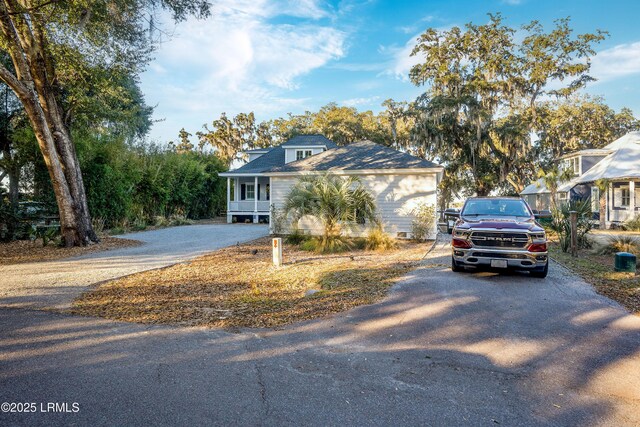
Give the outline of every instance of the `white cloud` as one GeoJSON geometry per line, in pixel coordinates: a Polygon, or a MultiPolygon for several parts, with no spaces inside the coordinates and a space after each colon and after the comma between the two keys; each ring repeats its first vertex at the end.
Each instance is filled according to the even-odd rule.
{"type": "Polygon", "coordinates": [[[366,97],[354,98],[341,101],[340,105],[341,104],[347,107],[355,107],[363,105],[369,105],[377,102],[380,98],[380,96],[372,96],[370,97],[366,97]]]}
{"type": "Polygon", "coordinates": [[[390,75],[404,81],[408,81],[409,77],[409,72],[412,67],[420,63],[421,59],[419,55],[411,56],[413,50],[417,43],[417,39],[421,34],[420,32],[409,39],[404,46],[400,46],[380,47],[380,52],[391,57],[386,70],[382,74],[390,75]]]}
{"type": "Polygon", "coordinates": [[[156,105],[156,117],[167,121],[155,125],[151,135],[162,140],[172,139],[181,127],[196,126],[198,130],[204,122],[209,122],[221,112],[255,111],[259,115],[281,110],[307,101],[291,97],[290,91],[298,87],[300,77],[344,55],[346,34],[324,23],[329,13],[314,0],[293,1],[277,0],[221,0],[212,5],[212,16],[205,20],[190,19],[179,25],[173,38],[162,45],[156,54],[156,58],[142,78],[142,85],[150,105],[156,105]],[[301,22],[295,25],[275,23],[270,19],[281,15],[298,18],[301,22]]]}
{"type": "Polygon", "coordinates": [[[432,22],[436,18],[432,15],[427,15],[412,24],[404,26],[400,26],[395,29],[403,33],[408,34],[414,33],[419,30],[423,29],[424,24],[432,22]]]}
{"type": "Polygon", "coordinates": [[[640,73],[640,42],[626,44],[621,44],[614,47],[600,51],[592,60],[591,75],[596,78],[599,82],[603,82],[630,75],[640,73]]]}

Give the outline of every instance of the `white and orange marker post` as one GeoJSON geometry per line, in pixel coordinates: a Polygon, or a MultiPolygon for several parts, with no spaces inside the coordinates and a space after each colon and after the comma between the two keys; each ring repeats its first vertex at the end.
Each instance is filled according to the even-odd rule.
{"type": "Polygon", "coordinates": [[[273,256],[273,264],[278,267],[282,266],[283,261],[282,248],[282,239],[280,238],[273,238],[272,240],[273,256]]]}

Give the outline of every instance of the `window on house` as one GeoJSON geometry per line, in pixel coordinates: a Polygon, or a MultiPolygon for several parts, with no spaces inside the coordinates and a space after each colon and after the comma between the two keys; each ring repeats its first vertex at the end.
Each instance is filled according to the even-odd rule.
{"type": "Polygon", "coordinates": [[[580,157],[574,157],[576,158],[566,159],[564,161],[564,168],[572,171],[574,175],[580,175],[580,157]]]}
{"type": "Polygon", "coordinates": [[[630,191],[629,187],[621,187],[621,206],[624,207],[629,207],[630,203],[630,191]]]}
{"type": "Polygon", "coordinates": [[[265,191],[266,195],[266,199],[267,201],[270,200],[270,184],[266,184],[265,191]]]}
{"type": "Polygon", "coordinates": [[[255,184],[246,184],[245,195],[246,195],[245,200],[255,200],[255,184]]]}
{"type": "Polygon", "coordinates": [[[231,179],[230,182],[230,201],[235,201],[235,179],[231,179]]]}
{"type": "Polygon", "coordinates": [[[300,160],[310,156],[312,155],[312,150],[296,150],[296,160],[300,160]]]}

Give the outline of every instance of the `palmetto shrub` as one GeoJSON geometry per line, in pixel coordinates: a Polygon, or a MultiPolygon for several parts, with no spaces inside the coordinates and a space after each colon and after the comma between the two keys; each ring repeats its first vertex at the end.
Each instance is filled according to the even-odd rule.
{"type": "Polygon", "coordinates": [[[342,177],[328,173],[320,175],[307,176],[300,178],[292,188],[285,201],[284,211],[293,217],[295,225],[304,216],[309,215],[319,220],[323,228],[323,233],[319,240],[318,252],[334,252],[347,249],[349,245],[342,235],[343,229],[353,226],[360,222],[369,220],[372,224],[377,222],[375,215],[376,209],[373,196],[368,192],[357,177],[342,177]]]}
{"type": "Polygon", "coordinates": [[[577,240],[578,248],[589,248],[591,245],[588,235],[592,228],[592,211],[590,199],[580,201],[579,200],[561,204],[556,208],[552,208],[552,216],[551,229],[557,233],[562,252],[568,252],[571,244],[571,230],[570,211],[577,211],[577,240]]]}
{"type": "Polygon", "coordinates": [[[614,254],[618,252],[626,252],[631,253],[636,255],[640,255],[640,241],[637,237],[631,236],[607,236],[607,242],[598,249],[598,253],[603,255],[607,255],[614,254]]]}
{"type": "Polygon", "coordinates": [[[623,225],[623,229],[629,231],[640,231],[640,215],[638,215],[633,218],[626,221],[623,225]]]}
{"type": "Polygon", "coordinates": [[[384,232],[383,228],[381,226],[377,226],[369,231],[365,240],[365,248],[368,250],[372,250],[383,251],[395,249],[398,245],[396,240],[384,232]]]}

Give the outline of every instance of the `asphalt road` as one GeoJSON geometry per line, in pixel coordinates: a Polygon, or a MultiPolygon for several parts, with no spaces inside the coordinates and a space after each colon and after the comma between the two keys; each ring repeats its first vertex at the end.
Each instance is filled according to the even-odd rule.
{"type": "Polygon", "coordinates": [[[159,268],[186,261],[208,252],[240,242],[249,241],[268,234],[268,227],[263,225],[214,224],[173,227],[156,230],[122,235],[121,237],[142,241],[142,246],[93,253],[73,258],[44,262],[9,265],[0,265],[0,307],[51,309],[63,309],[68,307],[72,300],[92,284],[142,271],[159,268]]]}
{"type": "Polygon", "coordinates": [[[424,264],[395,288],[384,302],[359,308],[331,318],[294,325],[281,330],[225,331],[190,328],[153,327],[19,309],[0,309],[0,402],[36,402],[37,414],[0,413],[0,425],[140,425],[369,425],[638,426],[640,417],[640,317],[632,316],[613,302],[596,294],[589,285],[554,264],[547,279],[536,279],[520,274],[497,276],[490,273],[453,273],[448,269],[449,255],[447,245],[439,245],[424,264]],[[79,403],[78,413],[46,413],[48,403],[79,403]]]}

